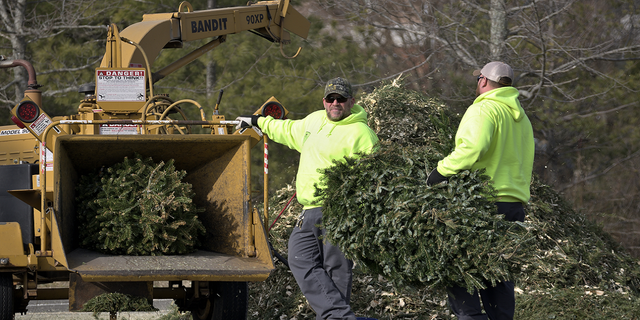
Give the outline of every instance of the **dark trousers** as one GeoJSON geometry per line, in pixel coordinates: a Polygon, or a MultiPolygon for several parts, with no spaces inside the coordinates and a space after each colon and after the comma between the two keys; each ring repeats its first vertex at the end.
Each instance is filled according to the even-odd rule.
{"type": "MultiPolygon", "coordinates": [[[[479,291],[475,290],[473,294],[469,294],[466,288],[457,286],[448,289],[448,299],[449,305],[453,313],[457,316],[459,320],[512,320],[515,312],[515,305],[514,284],[510,281],[500,282],[492,288],[490,282],[486,282],[487,288],[479,291]],[[482,309],[483,305],[486,314],[483,314],[482,309]]],[[[498,214],[505,215],[505,220],[512,221],[519,221],[523,222],[525,215],[522,203],[497,202],[498,214]]]]}
{"type": "Polygon", "coordinates": [[[345,258],[344,254],[338,248],[320,238],[325,234],[325,230],[317,227],[322,224],[322,208],[313,208],[303,212],[291,234],[288,245],[288,261],[290,269],[302,292],[315,312],[317,320],[330,319],[340,319],[355,320],[356,318],[349,305],[352,285],[352,274],[353,262],[345,258]]]}

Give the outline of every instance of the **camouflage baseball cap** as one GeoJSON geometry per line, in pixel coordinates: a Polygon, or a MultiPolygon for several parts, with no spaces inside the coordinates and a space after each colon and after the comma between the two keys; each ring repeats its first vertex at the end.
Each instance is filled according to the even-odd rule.
{"type": "Polygon", "coordinates": [[[352,98],[352,88],[348,80],[339,77],[328,81],[325,88],[324,95],[325,99],[329,95],[333,93],[339,94],[343,97],[348,98],[352,98]]]}

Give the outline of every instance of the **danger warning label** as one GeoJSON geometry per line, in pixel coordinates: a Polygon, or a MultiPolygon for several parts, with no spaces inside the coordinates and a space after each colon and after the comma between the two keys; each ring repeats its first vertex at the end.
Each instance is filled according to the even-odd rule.
{"type": "Polygon", "coordinates": [[[145,73],[145,69],[130,69],[114,70],[98,69],[96,72],[96,86],[97,100],[100,101],[133,102],[146,100],[145,73]]]}
{"type": "Polygon", "coordinates": [[[140,125],[130,124],[101,124],[100,127],[99,133],[103,135],[132,135],[139,134],[140,129],[140,125]]]}

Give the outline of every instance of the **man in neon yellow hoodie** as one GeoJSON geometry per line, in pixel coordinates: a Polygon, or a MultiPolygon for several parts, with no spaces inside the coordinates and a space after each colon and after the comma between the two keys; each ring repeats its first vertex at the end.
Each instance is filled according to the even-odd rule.
{"type": "MultiPolygon", "coordinates": [[[[532,126],[518,100],[519,91],[511,85],[514,78],[512,68],[504,62],[489,62],[480,70],[475,70],[474,75],[478,76],[476,91],[477,98],[464,114],[455,137],[455,148],[453,152],[438,163],[437,168],[432,171],[427,180],[428,185],[437,184],[463,170],[485,168],[497,191],[496,211],[510,221],[524,221],[525,215],[523,204],[528,203],[530,196],[530,187],[535,149],[532,126]]],[[[488,283],[487,288],[471,295],[462,287],[449,288],[449,306],[460,320],[484,320],[488,318],[494,320],[513,319],[515,309],[514,284],[509,280],[493,287],[488,283]],[[486,314],[482,314],[481,298],[486,314]]]]}
{"type": "Polygon", "coordinates": [[[350,83],[344,78],[335,78],[326,83],[323,101],[324,109],[312,113],[300,120],[277,120],[271,117],[249,116],[238,117],[239,127],[257,126],[273,140],[300,152],[300,159],[296,180],[297,200],[304,208],[290,236],[288,247],[288,260],[289,266],[301,290],[316,313],[316,319],[341,319],[355,320],[356,318],[349,305],[351,292],[353,263],[336,247],[320,239],[325,230],[318,227],[322,222],[322,203],[315,195],[315,185],[319,183],[321,176],[318,170],[332,166],[332,161],[372,151],[378,140],[377,136],[367,124],[367,114],[361,106],[356,104],[350,83]]]}

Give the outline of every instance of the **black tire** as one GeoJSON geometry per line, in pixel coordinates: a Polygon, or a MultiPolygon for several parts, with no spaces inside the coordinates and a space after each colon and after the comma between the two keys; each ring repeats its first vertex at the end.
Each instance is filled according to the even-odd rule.
{"type": "Polygon", "coordinates": [[[197,309],[191,311],[193,320],[246,320],[248,308],[248,282],[209,282],[210,295],[207,300],[202,302],[197,309]]]}
{"type": "Polygon", "coordinates": [[[12,320],[14,317],[14,307],[13,288],[12,273],[0,273],[0,320],[12,320]]]}

